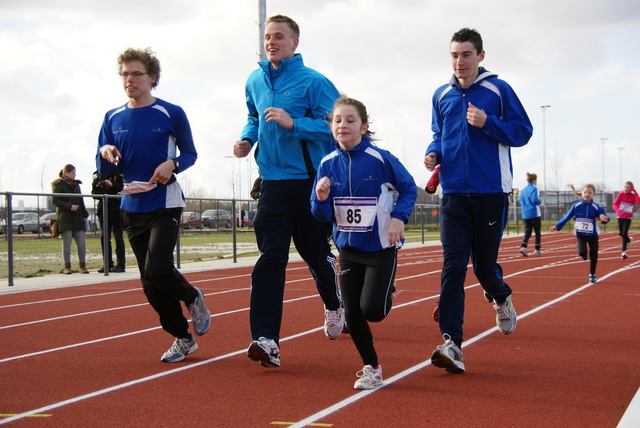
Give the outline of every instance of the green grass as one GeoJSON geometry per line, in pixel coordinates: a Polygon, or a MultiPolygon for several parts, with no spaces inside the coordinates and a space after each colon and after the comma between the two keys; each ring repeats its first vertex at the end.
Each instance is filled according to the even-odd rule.
{"type": "MultiPolygon", "coordinates": [[[[14,258],[13,267],[14,277],[27,277],[40,276],[59,273],[63,267],[61,241],[46,235],[40,236],[29,234],[19,236],[14,234],[13,245],[14,258]]],[[[208,230],[183,233],[180,237],[180,264],[227,258],[233,257],[231,232],[217,233],[208,230]]],[[[103,266],[100,234],[88,233],[86,241],[87,250],[86,259],[88,269],[94,271],[103,266]]],[[[240,231],[236,234],[237,252],[237,257],[256,256],[258,252],[253,231],[240,231]]],[[[0,279],[8,278],[8,244],[4,235],[0,244],[0,279]]],[[[422,234],[420,230],[408,229],[406,233],[406,242],[421,242],[422,234]]],[[[136,264],[135,258],[131,250],[127,239],[125,237],[126,259],[128,268],[133,268],[136,264]]],[[[71,250],[72,258],[72,268],[77,269],[78,262],[75,242],[72,242],[71,250]]],[[[425,231],[425,242],[439,239],[439,231],[425,231]]],[[[296,249],[292,246],[292,252],[296,249]]]]}

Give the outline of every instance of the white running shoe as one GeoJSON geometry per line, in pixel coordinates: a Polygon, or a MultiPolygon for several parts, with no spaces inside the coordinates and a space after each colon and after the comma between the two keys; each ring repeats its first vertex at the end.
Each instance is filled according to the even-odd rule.
{"type": "Polygon", "coordinates": [[[176,339],[170,349],[166,352],[165,352],[161,358],[161,362],[167,362],[171,363],[178,362],[184,360],[186,356],[194,352],[198,349],[198,345],[192,335],[190,338],[176,338],[176,339]]]}
{"type": "Polygon", "coordinates": [[[520,253],[521,252],[523,256],[528,257],[529,255],[526,248],[525,247],[521,247],[520,249],[520,253]]]}
{"type": "Polygon", "coordinates": [[[190,313],[194,330],[197,335],[203,335],[209,330],[210,326],[210,313],[206,307],[204,301],[204,296],[200,288],[194,287],[198,294],[198,296],[191,305],[187,306],[190,313]]]}
{"type": "Polygon", "coordinates": [[[623,253],[622,251],[621,258],[622,259],[624,260],[628,258],[627,252],[625,250],[623,253]]]}
{"type": "Polygon", "coordinates": [[[539,250],[535,250],[535,256],[542,256],[542,252],[539,250]]]}
{"type": "Polygon", "coordinates": [[[264,337],[260,337],[258,340],[254,340],[250,345],[247,352],[249,358],[255,361],[259,361],[263,367],[280,367],[280,352],[277,343],[272,339],[268,339],[264,337]]]}
{"type": "Polygon", "coordinates": [[[442,337],[445,341],[443,345],[439,345],[433,352],[431,358],[431,362],[434,367],[444,368],[447,371],[453,373],[463,373],[465,370],[463,359],[463,355],[460,349],[453,341],[449,335],[445,333],[442,337]]]}
{"type": "Polygon", "coordinates": [[[372,389],[379,386],[383,384],[382,369],[380,364],[377,369],[374,368],[370,365],[366,365],[355,375],[359,378],[354,385],[354,389],[359,390],[367,390],[372,389]]]}
{"type": "Polygon", "coordinates": [[[325,314],[324,329],[325,335],[331,340],[338,338],[343,331],[345,323],[344,309],[340,308],[333,311],[329,310],[325,310],[325,314]]]}
{"type": "Polygon", "coordinates": [[[511,295],[506,300],[506,301],[501,304],[494,304],[493,306],[496,311],[496,322],[499,329],[501,333],[505,334],[509,334],[515,329],[517,322],[517,316],[514,308],[512,304],[511,295]]]}

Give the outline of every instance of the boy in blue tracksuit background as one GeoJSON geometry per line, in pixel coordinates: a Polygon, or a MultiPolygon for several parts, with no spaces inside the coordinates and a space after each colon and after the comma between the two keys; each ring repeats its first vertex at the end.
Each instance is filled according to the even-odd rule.
{"type": "Polygon", "coordinates": [[[417,195],[417,188],[413,178],[395,156],[373,145],[371,141],[366,107],[359,101],[342,96],[336,103],[332,114],[331,127],[336,144],[336,150],[324,157],[319,167],[310,201],[313,215],[320,221],[333,221],[333,240],[339,249],[340,275],[340,284],[349,332],[365,366],[357,375],[359,379],[354,384],[354,389],[371,389],[383,384],[382,372],[373,343],[373,338],[368,322],[378,322],[383,320],[391,309],[398,249],[404,241],[404,226],[411,214],[417,195]],[[399,194],[394,206],[394,192],[399,194]]]}
{"type": "Polygon", "coordinates": [[[431,360],[433,365],[459,374],[465,371],[462,354],[464,307],[464,284],[469,256],[472,261],[475,274],[484,290],[486,299],[494,302],[497,327],[506,335],[515,329],[517,319],[511,300],[511,289],[503,280],[501,267],[497,262],[499,248],[508,213],[508,195],[512,190],[512,170],[510,148],[525,146],[532,135],[532,125],[514,90],[496,75],[479,66],[485,55],[481,35],[475,30],[464,28],[453,35],[450,45],[451,63],[454,73],[449,83],[438,88],[432,97],[432,122],[433,140],[425,152],[424,165],[431,172],[440,164],[439,176],[443,195],[441,210],[441,236],[444,260],[438,309],[440,331],[446,343],[434,349],[431,360]]]}
{"type": "Polygon", "coordinates": [[[596,269],[598,257],[599,241],[599,227],[597,223],[598,220],[604,224],[608,223],[610,219],[606,214],[605,210],[592,200],[596,193],[596,187],[592,184],[585,184],[581,190],[582,200],[573,204],[567,214],[555,225],[550,228],[551,231],[561,230],[570,219],[574,219],[574,231],[577,239],[578,253],[583,260],[587,260],[587,255],[590,260],[590,268],[589,283],[597,283],[596,269]]]}

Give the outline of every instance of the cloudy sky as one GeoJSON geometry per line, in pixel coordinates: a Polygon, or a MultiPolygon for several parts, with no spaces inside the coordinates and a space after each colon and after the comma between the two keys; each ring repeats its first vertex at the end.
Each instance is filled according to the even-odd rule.
{"type": "MultiPolygon", "coordinates": [[[[513,150],[515,187],[524,188],[526,171],[539,173],[539,188],[555,189],[592,182],[608,190],[620,190],[623,181],[634,180],[640,188],[640,136],[636,103],[640,96],[640,57],[636,48],[640,34],[640,3],[636,0],[488,0],[484,1],[408,0],[267,0],[267,16],[281,13],[293,17],[302,28],[299,49],[307,65],[327,75],[341,91],[367,104],[379,145],[390,150],[403,161],[421,187],[429,179],[421,161],[430,140],[431,96],[451,75],[448,47],[452,33],[465,26],[476,28],[483,34],[486,56],[483,65],[511,84],[527,109],[535,131],[527,147],[513,150]],[[551,105],[544,114],[540,106],[551,105]]],[[[199,156],[196,165],[178,177],[187,196],[229,197],[248,197],[248,183],[258,175],[253,161],[231,159],[232,147],[245,123],[244,82],[258,60],[258,0],[46,0],[0,0],[0,50],[4,58],[0,73],[0,191],[25,192],[50,192],[50,184],[65,163],[75,164],[85,193],[89,193],[99,130],[105,112],[126,102],[116,65],[117,56],[128,47],[151,47],[161,60],[162,76],[155,95],[184,108],[190,120],[199,156]]]]}

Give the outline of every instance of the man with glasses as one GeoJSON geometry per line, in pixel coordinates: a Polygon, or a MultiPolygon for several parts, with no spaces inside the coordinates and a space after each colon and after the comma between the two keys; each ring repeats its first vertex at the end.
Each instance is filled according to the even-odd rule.
{"type": "Polygon", "coordinates": [[[205,305],[203,291],[192,286],[174,266],[173,253],[178,238],[180,217],[186,201],[174,174],[184,171],[195,163],[197,156],[188,119],[183,109],[153,96],[150,91],[158,86],[160,75],[160,63],[151,49],[141,50],[129,48],[118,57],[119,72],[129,102],[106,113],[100,133],[96,161],[100,176],[112,176],[115,166],[129,185],[124,187],[121,203],[123,225],[138,263],[143,289],[149,302],[158,314],[162,328],[176,338],[173,344],[161,357],[162,362],[179,362],[199,348],[188,328],[188,322],[183,314],[181,302],[185,303],[191,315],[194,330],[197,335],[204,335],[210,328],[210,314],[205,305]]]}

